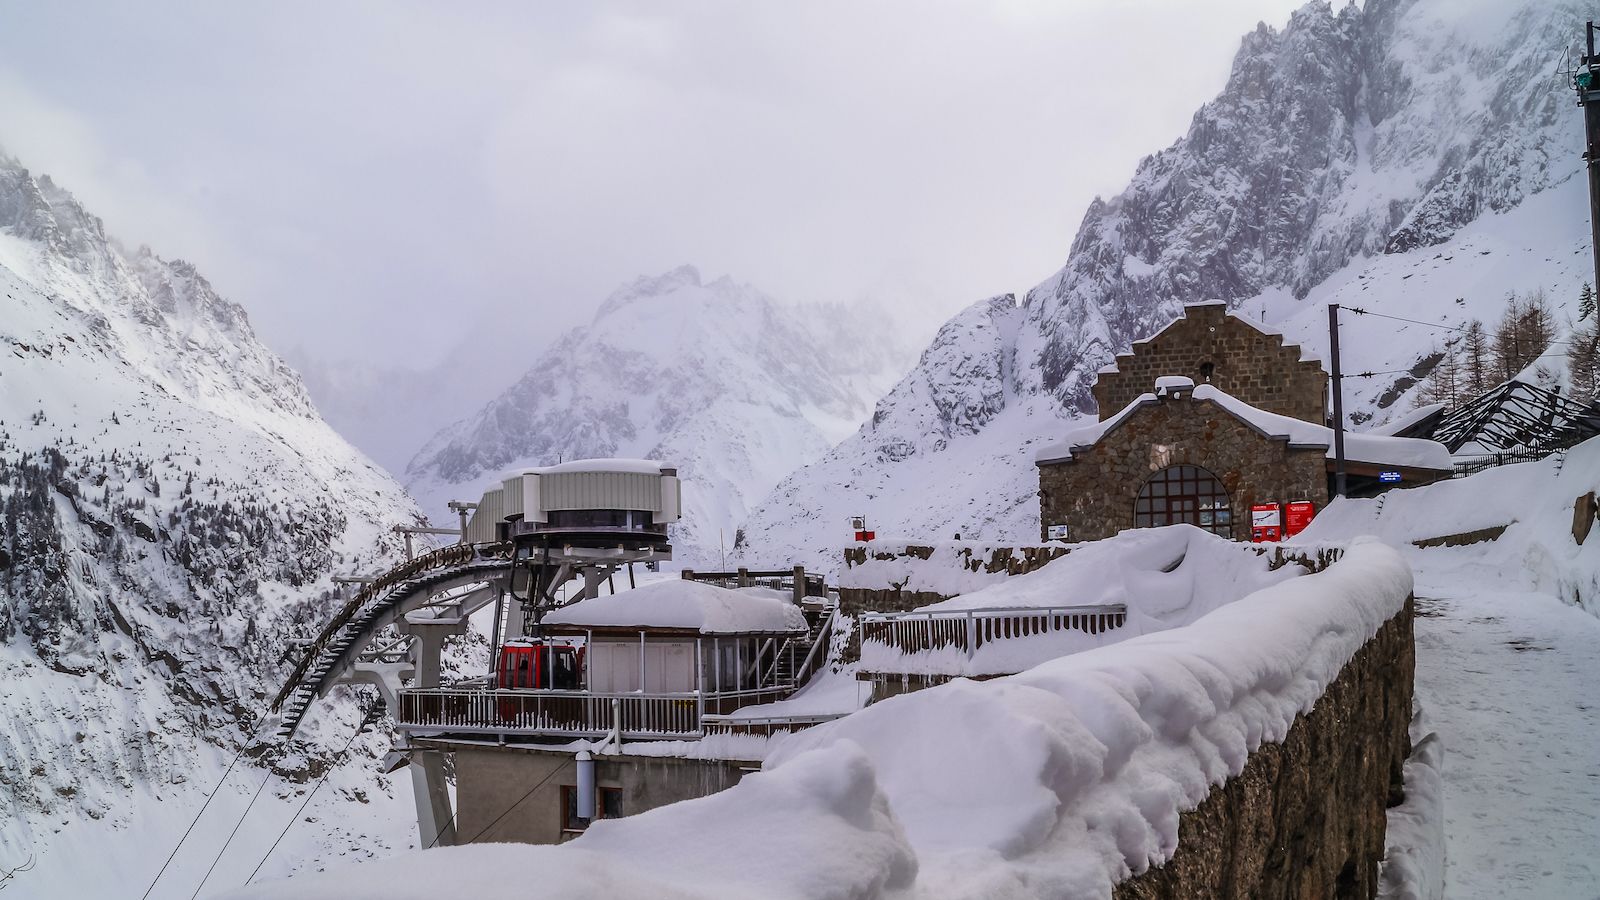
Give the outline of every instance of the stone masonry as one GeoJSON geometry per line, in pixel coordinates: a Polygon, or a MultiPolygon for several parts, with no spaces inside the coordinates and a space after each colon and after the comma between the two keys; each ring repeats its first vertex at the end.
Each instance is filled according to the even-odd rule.
{"type": "Polygon", "coordinates": [[[1092,389],[1102,422],[1151,389],[1157,377],[1168,375],[1188,376],[1197,384],[1208,383],[1257,408],[1324,425],[1328,377],[1317,360],[1302,361],[1300,346],[1285,343],[1281,335],[1267,333],[1229,313],[1222,303],[1187,305],[1184,316],[1150,338],[1135,343],[1129,353],[1117,355],[1113,369],[1101,373],[1092,389]]]}
{"type": "Polygon", "coordinates": [[[1099,540],[1134,526],[1134,503],[1142,486],[1154,473],[1175,465],[1195,465],[1210,471],[1228,489],[1235,540],[1250,539],[1250,507],[1257,502],[1311,500],[1319,510],[1329,501],[1324,448],[1294,449],[1283,439],[1274,439],[1210,400],[1196,400],[1187,392],[1181,397],[1166,397],[1144,404],[1090,447],[1074,453],[1070,460],[1040,463],[1041,534],[1052,524],[1068,525],[1068,541],[1099,540]]]}
{"type": "Polygon", "coordinates": [[[1298,716],[1282,743],[1263,745],[1250,755],[1241,773],[1214,788],[1198,808],[1180,814],[1177,851],[1163,864],[1131,877],[1114,887],[1113,900],[1268,900],[1310,898],[1369,900],[1376,896],[1379,864],[1385,849],[1386,809],[1404,800],[1403,765],[1410,752],[1409,732],[1414,677],[1413,602],[1408,601],[1403,611],[1385,624],[1343,669],[1311,711],[1298,716]]]}

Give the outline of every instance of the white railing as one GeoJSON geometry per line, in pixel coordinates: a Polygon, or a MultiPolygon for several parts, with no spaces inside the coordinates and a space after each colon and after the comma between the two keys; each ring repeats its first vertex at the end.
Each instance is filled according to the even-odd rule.
{"type": "Polygon", "coordinates": [[[600,692],[557,690],[491,690],[459,687],[403,690],[399,694],[395,723],[401,731],[572,737],[604,737],[615,728],[624,740],[695,738],[703,735],[702,718],[709,714],[728,712],[743,706],[780,700],[792,693],[789,687],[709,693],[691,692],[600,692]]]}
{"type": "Polygon", "coordinates": [[[955,646],[969,657],[982,645],[998,640],[1072,630],[1095,634],[1122,627],[1126,622],[1126,606],[1122,604],[1088,606],[961,609],[862,614],[860,626],[862,644],[872,642],[909,653],[955,646]]]}
{"type": "Polygon", "coordinates": [[[828,714],[790,715],[747,717],[732,715],[707,715],[702,718],[705,734],[751,734],[761,736],[792,732],[842,718],[844,713],[828,714]]]}

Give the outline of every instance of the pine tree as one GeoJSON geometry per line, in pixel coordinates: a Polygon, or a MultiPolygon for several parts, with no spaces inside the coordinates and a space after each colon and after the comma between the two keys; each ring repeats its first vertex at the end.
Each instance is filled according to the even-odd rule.
{"type": "Polygon", "coordinates": [[[1586,404],[1595,401],[1600,394],[1600,323],[1591,322],[1574,330],[1567,352],[1567,358],[1571,381],[1570,397],[1578,402],[1586,404]]]}
{"type": "Polygon", "coordinates": [[[1579,298],[1579,320],[1596,318],[1596,296],[1593,288],[1587,281],[1583,286],[1579,298]]]}
{"type": "Polygon", "coordinates": [[[1467,324],[1460,346],[1462,388],[1465,394],[1472,397],[1479,396],[1494,386],[1493,367],[1489,338],[1481,321],[1476,319],[1467,324]]]}
{"type": "Polygon", "coordinates": [[[1454,408],[1463,396],[1462,367],[1453,348],[1448,345],[1434,352],[1440,354],[1440,359],[1428,376],[1427,384],[1418,394],[1418,405],[1438,403],[1454,408]]]}

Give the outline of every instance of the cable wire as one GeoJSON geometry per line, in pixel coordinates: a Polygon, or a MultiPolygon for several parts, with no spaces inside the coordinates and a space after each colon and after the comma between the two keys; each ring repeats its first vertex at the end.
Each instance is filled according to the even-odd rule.
{"type": "Polygon", "coordinates": [[[568,763],[564,763],[552,771],[539,782],[529,789],[526,793],[470,839],[461,843],[469,844],[474,842],[488,832],[496,825],[531,796],[536,791],[557,774],[565,770],[568,763]]]}
{"type": "Polygon", "coordinates": [[[358,724],[356,729],[334,760],[319,778],[304,800],[247,878],[244,884],[248,884],[253,880],[290,829],[300,818],[316,793],[338,765],[342,762],[355,741],[364,731],[369,721],[369,717],[364,717],[358,724]]]}
{"type": "Polygon", "coordinates": [[[141,896],[141,900],[146,900],[193,830],[215,796],[220,791],[237,762],[258,735],[268,720],[264,715],[258,722],[256,727],[242,744],[226,768],[221,778],[180,838],[152,881],[141,896]]]}
{"type": "MultiPolygon", "coordinates": [[[[1379,313],[1356,307],[1340,307],[1348,310],[1356,315],[1366,315],[1419,325],[1440,330],[1468,333],[1470,329],[1463,327],[1446,325],[1379,313]]],[[[1577,343],[1572,341],[1550,340],[1549,344],[1573,345],[1577,343]]],[[[1484,329],[1483,333],[1486,338],[1492,337],[1488,331],[1484,329]]]]}
{"type": "Polygon", "coordinates": [[[269,767],[261,783],[253,794],[245,809],[230,832],[222,847],[218,852],[191,896],[190,900],[195,900],[220,861],[252,809],[265,787],[272,777],[272,772],[269,767]]]}

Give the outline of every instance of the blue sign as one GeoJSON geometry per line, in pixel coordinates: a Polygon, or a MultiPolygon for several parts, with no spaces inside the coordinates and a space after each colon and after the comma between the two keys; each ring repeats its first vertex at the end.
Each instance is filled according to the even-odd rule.
{"type": "Polygon", "coordinates": [[[1381,471],[1379,474],[1379,481],[1385,483],[1399,483],[1402,479],[1400,471],[1381,471]]]}

